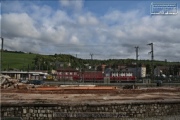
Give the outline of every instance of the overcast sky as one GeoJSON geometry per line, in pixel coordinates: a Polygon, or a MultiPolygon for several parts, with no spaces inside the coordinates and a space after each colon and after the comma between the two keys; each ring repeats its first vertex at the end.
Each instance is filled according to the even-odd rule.
{"type": "MultiPolygon", "coordinates": [[[[146,44],[150,43],[154,43],[154,59],[159,60],[180,61],[180,14],[174,15],[162,15],[150,16],[150,5],[153,1],[148,0],[146,1],[136,1],[128,0],[130,1],[114,0],[115,1],[107,0],[102,1],[94,0],[39,0],[31,1],[32,0],[12,1],[8,0],[1,3],[1,36],[5,38],[4,45],[4,49],[45,54],[61,54],[59,53],[76,55],[81,58],[91,58],[90,53],[94,54],[93,59],[123,59],[130,58],[135,59],[135,46],[139,46],[139,59],[151,59],[151,55],[147,53],[151,51],[151,47],[146,44]]],[[[171,2],[180,4],[180,2],[171,0],[171,2]]]]}

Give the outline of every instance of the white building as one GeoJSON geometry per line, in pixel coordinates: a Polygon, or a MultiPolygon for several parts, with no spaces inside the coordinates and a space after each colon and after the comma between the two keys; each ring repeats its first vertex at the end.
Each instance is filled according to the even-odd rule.
{"type": "Polygon", "coordinates": [[[146,77],[146,66],[142,66],[141,68],[140,66],[140,77],[146,77]]]}

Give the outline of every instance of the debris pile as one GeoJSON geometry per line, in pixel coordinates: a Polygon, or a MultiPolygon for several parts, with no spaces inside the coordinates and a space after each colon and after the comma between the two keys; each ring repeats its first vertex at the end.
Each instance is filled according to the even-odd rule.
{"type": "Polygon", "coordinates": [[[5,88],[3,89],[10,88],[16,88],[16,83],[17,85],[18,81],[17,79],[13,79],[10,77],[6,75],[0,75],[0,84],[1,88],[5,88]]]}
{"type": "Polygon", "coordinates": [[[9,76],[5,75],[0,75],[0,85],[1,89],[11,89],[9,88],[15,89],[13,88],[20,89],[30,89],[35,87],[35,85],[33,84],[28,84],[20,82],[18,79],[14,79],[9,76]]]}

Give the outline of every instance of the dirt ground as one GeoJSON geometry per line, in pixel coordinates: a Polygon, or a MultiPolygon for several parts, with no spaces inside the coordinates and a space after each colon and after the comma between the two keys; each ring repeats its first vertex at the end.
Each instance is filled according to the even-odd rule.
{"type": "Polygon", "coordinates": [[[76,104],[80,104],[85,103],[83,104],[104,103],[117,103],[146,101],[171,100],[179,101],[180,99],[180,87],[167,87],[149,88],[129,89],[125,89],[109,86],[102,86],[97,87],[95,86],[91,86],[71,87],[73,86],[59,87],[58,87],[41,86],[30,89],[1,89],[1,103],[53,103],[59,103],[76,104]]]}

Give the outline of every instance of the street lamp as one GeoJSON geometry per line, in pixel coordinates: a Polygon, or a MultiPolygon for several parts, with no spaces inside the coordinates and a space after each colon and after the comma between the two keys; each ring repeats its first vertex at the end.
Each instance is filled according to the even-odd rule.
{"type": "Polygon", "coordinates": [[[2,74],[2,58],[3,46],[4,38],[0,37],[2,42],[1,43],[1,53],[0,66],[0,74],[2,74]]]}

